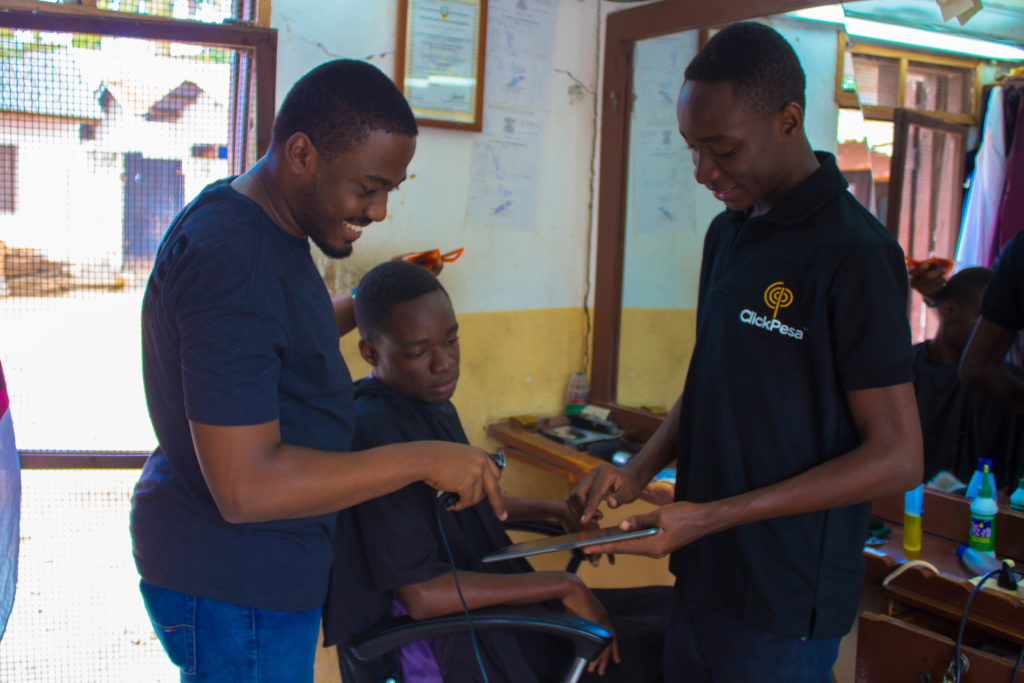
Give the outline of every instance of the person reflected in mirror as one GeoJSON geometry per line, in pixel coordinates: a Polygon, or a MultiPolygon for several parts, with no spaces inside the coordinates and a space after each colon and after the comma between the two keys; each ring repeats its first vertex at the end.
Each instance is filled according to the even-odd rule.
{"type": "Polygon", "coordinates": [[[1024,413],[1024,380],[1018,375],[1008,371],[1003,361],[1017,340],[1021,340],[1024,327],[1024,230],[1001,250],[993,277],[984,294],[979,319],[960,362],[960,380],[972,388],[983,393],[1008,410],[1024,413]]]}
{"type": "MultiPolygon", "coordinates": [[[[960,360],[980,313],[983,293],[992,276],[992,270],[982,267],[970,267],[957,272],[932,296],[932,304],[940,322],[933,339],[914,346],[914,384],[921,421],[924,449],[924,481],[928,482],[941,471],[947,471],[966,485],[975,470],[978,457],[993,460],[993,474],[1000,486],[1015,485],[1021,475],[1021,452],[1024,447],[1024,417],[1003,408],[986,396],[960,382],[958,374],[960,360]]],[[[1004,369],[1017,377],[1024,376],[1019,369],[1004,362],[1004,369]]]]}
{"type": "Polygon", "coordinates": [[[132,497],[130,529],[143,599],[159,640],[184,681],[312,681],[321,612],[333,558],[332,535],[338,510],[418,481],[460,494],[459,508],[477,503],[486,495],[499,515],[503,514],[495,466],[482,450],[455,443],[397,444],[356,453],[351,451],[355,414],[352,380],[339,349],[339,336],[351,328],[351,296],[332,299],[313,260],[310,241],[332,259],[349,255],[363,228],[386,218],[388,194],[404,180],[416,146],[417,126],[410,107],[390,78],[371,64],[354,60],[333,60],[312,69],[289,90],[276,117],[268,152],[245,174],[210,184],[177,216],[163,238],[145,292],[142,309],[143,376],[148,408],[159,446],[147,460],[132,497]]]}
{"type": "MultiPolygon", "coordinates": [[[[672,590],[669,586],[591,590],[574,574],[566,571],[533,571],[524,558],[484,564],[481,558],[511,543],[502,523],[485,502],[461,511],[440,508],[435,490],[418,482],[341,512],[335,541],[337,554],[324,616],[325,644],[341,644],[389,612],[424,619],[463,612],[462,598],[469,610],[491,606],[539,603],[599,623],[617,635],[616,640],[591,666],[582,679],[639,683],[660,681],[662,637],[668,624],[672,590]],[[452,563],[459,579],[457,591],[452,563]]],[[[452,400],[460,375],[459,325],[450,298],[438,279],[410,262],[388,262],[369,270],[358,283],[355,310],[360,334],[359,351],[372,368],[372,375],[355,383],[357,421],[354,448],[371,448],[424,440],[468,442],[452,400]]],[[[476,632],[481,658],[491,682],[559,681],[569,668],[572,655],[559,639],[522,632],[476,632]]],[[[374,663],[376,680],[389,678],[421,682],[482,680],[470,637],[464,631],[404,647],[397,657],[374,663]]],[[[584,527],[563,499],[504,498],[510,521],[540,521],[574,531],[584,527]]],[[[338,650],[343,679],[347,674],[344,648],[338,650]]]]}
{"type": "Polygon", "coordinates": [[[903,250],[885,229],[849,192],[832,154],[813,151],[804,130],[805,76],[796,53],[781,35],[765,24],[745,22],[726,27],[710,38],[687,67],[677,106],[678,127],[693,157],[695,179],[726,206],[707,230],[699,280],[695,345],[682,394],[663,423],[627,467],[599,466],[580,481],[569,500],[585,522],[605,499],[612,508],[634,500],[657,472],[677,461],[676,502],[625,520],[621,528],[658,527],[662,532],[641,539],[594,546],[590,550],[660,556],[668,554],[676,582],[675,606],[665,648],[665,679],[695,681],[749,680],[828,681],[841,639],[856,617],[864,565],[862,550],[870,518],[870,499],[906,491],[922,482],[922,444],[912,380],[912,351],[906,313],[908,287],[903,250]]]}

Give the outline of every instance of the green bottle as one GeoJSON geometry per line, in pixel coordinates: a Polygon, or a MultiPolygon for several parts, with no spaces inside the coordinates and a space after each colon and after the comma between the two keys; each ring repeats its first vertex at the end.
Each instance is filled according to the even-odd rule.
{"type": "Polygon", "coordinates": [[[968,546],[972,549],[994,556],[995,538],[995,520],[998,509],[988,478],[988,468],[987,464],[984,468],[984,473],[977,497],[972,502],[970,506],[971,516],[971,528],[968,546]]]}

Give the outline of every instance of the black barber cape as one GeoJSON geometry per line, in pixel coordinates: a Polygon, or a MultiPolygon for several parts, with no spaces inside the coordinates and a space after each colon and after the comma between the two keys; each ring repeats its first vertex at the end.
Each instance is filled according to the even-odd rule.
{"type": "MultiPolygon", "coordinates": [[[[325,644],[340,644],[388,613],[395,588],[429,580],[451,571],[438,526],[438,509],[435,490],[419,481],[398,491],[340,512],[335,541],[336,555],[324,617],[325,644]]],[[[357,425],[353,449],[359,450],[401,442],[436,440],[469,443],[452,403],[428,404],[399,395],[372,376],[356,383],[357,425]]],[[[533,571],[523,559],[483,565],[479,558],[511,542],[486,500],[471,508],[457,513],[440,510],[444,531],[458,568],[474,572],[511,573],[533,571]]],[[[570,657],[547,639],[533,639],[528,635],[490,632],[476,634],[490,681],[541,681],[535,671],[551,669],[557,678],[567,670],[570,657]]],[[[481,678],[468,634],[435,638],[431,645],[445,681],[475,681],[481,678]]]]}
{"type": "MultiPolygon", "coordinates": [[[[924,480],[928,481],[940,470],[948,471],[967,484],[976,468],[978,458],[993,459],[993,474],[999,487],[1014,489],[1021,474],[1021,450],[1024,445],[1024,416],[1009,412],[983,394],[969,388],[958,380],[958,364],[941,364],[929,359],[927,352],[928,341],[914,346],[914,383],[922,429],[924,449],[924,480]]],[[[1024,372],[1006,363],[1007,371],[1024,378],[1024,372]]]]}

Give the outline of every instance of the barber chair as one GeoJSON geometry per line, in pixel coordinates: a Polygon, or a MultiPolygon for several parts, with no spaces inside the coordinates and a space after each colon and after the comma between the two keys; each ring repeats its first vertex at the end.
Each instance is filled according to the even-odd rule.
{"type": "MultiPolygon", "coordinates": [[[[435,618],[416,621],[407,616],[386,618],[355,637],[347,645],[337,648],[344,683],[380,683],[397,680],[388,674],[387,662],[382,662],[382,658],[408,644],[429,638],[468,630],[468,623],[463,612],[435,618]]],[[[575,683],[582,674],[588,662],[597,657],[611,642],[613,635],[599,625],[574,615],[533,607],[501,606],[470,611],[474,631],[505,630],[529,631],[566,639],[571,645],[574,658],[564,679],[565,683],[575,683]]],[[[518,530],[552,536],[563,533],[561,528],[542,523],[524,522],[506,525],[509,530],[518,530]]],[[[573,551],[566,570],[575,573],[584,555],[578,549],[573,551]]]]}

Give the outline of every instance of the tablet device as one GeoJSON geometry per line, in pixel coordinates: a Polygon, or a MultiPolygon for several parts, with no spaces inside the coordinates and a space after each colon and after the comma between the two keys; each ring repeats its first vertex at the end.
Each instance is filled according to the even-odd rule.
{"type": "Polygon", "coordinates": [[[623,531],[616,527],[609,527],[582,531],[512,544],[499,549],[481,559],[487,563],[539,554],[568,550],[601,543],[630,539],[658,533],[659,528],[646,528],[627,531],[623,531]]]}

